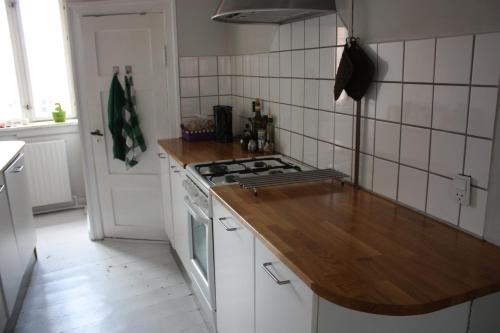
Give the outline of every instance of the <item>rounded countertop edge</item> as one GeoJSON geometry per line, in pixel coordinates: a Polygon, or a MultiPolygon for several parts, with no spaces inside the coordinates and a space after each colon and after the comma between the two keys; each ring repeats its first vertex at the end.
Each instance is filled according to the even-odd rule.
{"type": "Polygon", "coordinates": [[[275,255],[307,285],[314,293],[318,297],[342,307],[352,310],[376,315],[397,316],[401,317],[406,316],[410,316],[423,315],[431,313],[471,301],[480,297],[486,296],[500,291],[500,282],[496,283],[464,293],[431,302],[424,302],[417,304],[389,304],[375,303],[352,298],[332,292],[331,288],[324,287],[311,279],[305,272],[287,258],[286,254],[283,253],[270,241],[260,233],[249,223],[211,187],[210,193],[216,197],[224,206],[228,210],[237,217],[240,222],[251,232],[253,236],[262,241],[267,248],[275,255]]]}

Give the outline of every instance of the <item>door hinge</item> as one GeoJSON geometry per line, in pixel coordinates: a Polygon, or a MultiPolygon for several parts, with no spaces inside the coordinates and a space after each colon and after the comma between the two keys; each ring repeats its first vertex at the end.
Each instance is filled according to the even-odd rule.
{"type": "Polygon", "coordinates": [[[26,104],[25,107],[26,110],[30,110],[31,109],[31,105],[30,104],[26,104]]]}
{"type": "Polygon", "coordinates": [[[16,1],[12,0],[8,2],[8,7],[13,8],[17,7],[16,6],[16,1]]]}

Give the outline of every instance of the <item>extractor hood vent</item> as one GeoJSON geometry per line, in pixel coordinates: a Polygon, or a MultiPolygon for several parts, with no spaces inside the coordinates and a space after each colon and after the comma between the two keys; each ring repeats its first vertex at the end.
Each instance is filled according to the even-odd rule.
{"type": "Polygon", "coordinates": [[[247,24],[251,23],[274,24],[283,24],[323,15],[335,12],[336,8],[334,0],[222,0],[216,12],[212,17],[213,20],[230,23],[234,23],[247,24]]]}

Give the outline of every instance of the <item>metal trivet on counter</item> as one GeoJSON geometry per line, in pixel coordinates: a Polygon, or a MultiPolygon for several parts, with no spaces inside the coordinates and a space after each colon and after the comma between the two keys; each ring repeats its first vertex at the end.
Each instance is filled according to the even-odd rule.
{"type": "Polygon", "coordinates": [[[253,190],[254,194],[257,195],[257,188],[264,187],[284,185],[308,182],[313,182],[332,179],[333,180],[337,180],[341,182],[342,186],[345,184],[343,179],[349,177],[348,175],[333,169],[322,169],[320,170],[312,170],[289,173],[274,174],[255,176],[242,178],[236,177],[237,183],[245,189],[253,190]]]}

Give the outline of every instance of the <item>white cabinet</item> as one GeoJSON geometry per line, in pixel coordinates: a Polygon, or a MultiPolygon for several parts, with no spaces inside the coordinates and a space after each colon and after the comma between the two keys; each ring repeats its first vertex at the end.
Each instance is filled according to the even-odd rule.
{"type": "Polygon", "coordinates": [[[158,154],[160,161],[161,178],[162,198],[162,204],[164,220],[165,229],[168,239],[174,248],[174,231],[172,211],[171,185],[170,174],[170,167],[169,156],[164,152],[162,148],[158,148],[161,150],[158,154]]]}
{"type": "Polygon", "coordinates": [[[0,172],[0,277],[6,304],[3,309],[3,302],[0,291],[0,332],[3,331],[2,318],[2,311],[6,311],[6,315],[10,316],[14,307],[21,282],[23,273],[19,258],[14,230],[7,195],[7,189],[3,180],[3,176],[0,172]]]}
{"type": "Polygon", "coordinates": [[[214,211],[214,245],[215,267],[216,293],[217,323],[218,333],[255,333],[254,322],[254,236],[244,227],[215,199],[213,205],[214,211]]]}
{"type": "Polygon", "coordinates": [[[297,333],[304,333],[315,332],[316,322],[316,317],[314,314],[315,304],[317,304],[317,297],[307,285],[301,280],[272,253],[263,245],[261,241],[255,240],[255,289],[256,333],[274,333],[278,332],[297,333]]]}
{"type": "Polygon", "coordinates": [[[172,203],[173,230],[174,232],[174,247],[185,268],[189,267],[189,237],[188,216],[188,212],[184,202],[184,198],[186,193],[182,183],[185,178],[185,171],[183,167],[173,159],[170,160],[170,172],[172,203]]]}
{"type": "Polygon", "coordinates": [[[27,269],[33,256],[36,244],[36,237],[32,209],[29,197],[29,191],[23,153],[21,153],[17,159],[5,170],[4,174],[12,217],[21,266],[23,272],[27,269]]]}

